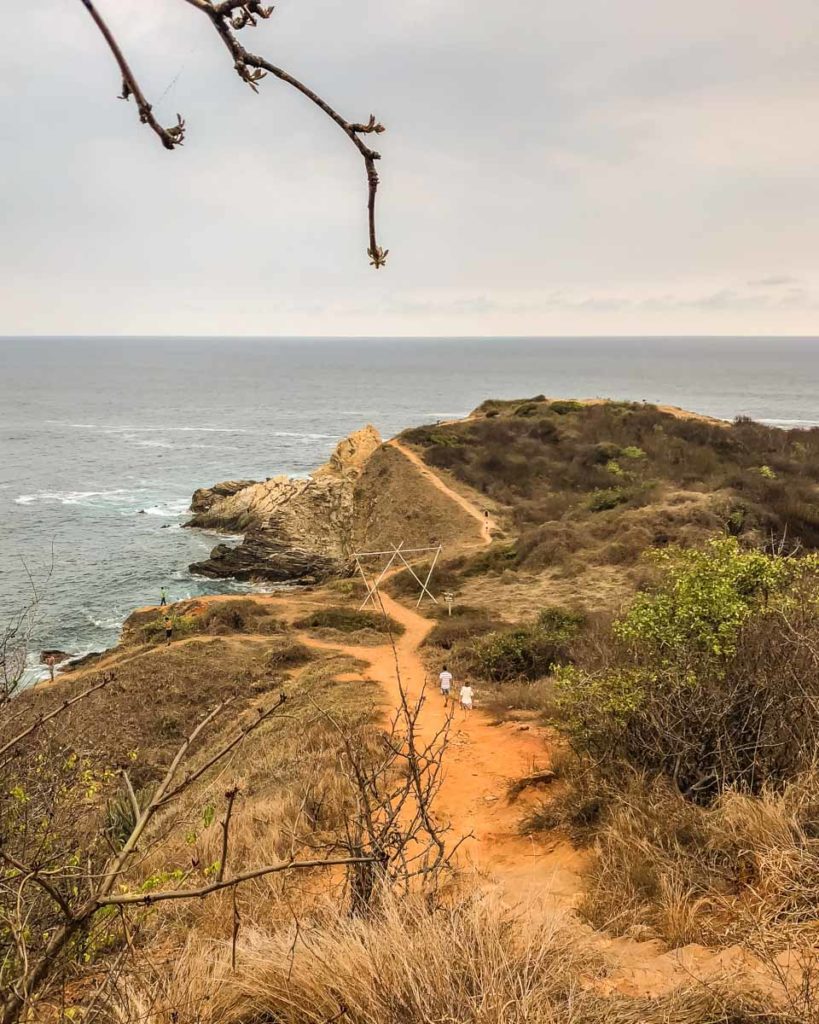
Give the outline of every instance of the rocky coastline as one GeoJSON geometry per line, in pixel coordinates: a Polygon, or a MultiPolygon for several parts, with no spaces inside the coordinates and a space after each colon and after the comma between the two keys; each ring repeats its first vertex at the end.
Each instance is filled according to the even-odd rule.
{"type": "Polygon", "coordinates": [[[228,578],[309,585],[349,573],[354,531],[356,485],[371,456],[382,447],[382,440],[375,428],[369,425],[340,441],[328,462],[305,478],[278,476],[262,481],[226,481],[195,491],[191,505],[192,517],[185,526],[244,535],[238,546],[222,543],[215,546],[206,560],[190,565],[191,572],[211,578],[228,578]]]}
{"type": "Polygon", "coordinates": [[[326,463],[304,478],[275,476],[263,481],[228,480],[196,491],[191,506],[192,516],[185,526],[242,536],[240,544],[217,543],[207,559],[190,565],[191,572],[211,578],[307,585],[319,584],[331,578],[349,576],[354,570],[354,554],[357,550],[378,551],[402,543],[409,547],[456,543],[473,528],[468,515],[428,481],[395,441],[384,442],[375,428],[369,424],[340,441],[326,463]]]}

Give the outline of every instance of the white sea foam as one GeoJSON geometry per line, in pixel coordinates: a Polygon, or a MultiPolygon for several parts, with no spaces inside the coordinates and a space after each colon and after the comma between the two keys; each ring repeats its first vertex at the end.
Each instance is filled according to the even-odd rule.
{"type": "Polygon", "coordinates": [[[102,617],[87,608],[83,608],[82,611],[87,621],[95,628],[109,630],[119,630],[123,625],[126,617],[119,612],[117,612],[113,615],[102,617]]]}
{"type": "Polygon", "coordinates": [[[15,503],[21,505],[27,505],[37,503],[58,503],[62,505],[83,505],[92,507],[111,503],[116,504],[120,503],[125,496],[134,499],[134,491],[126,489],[114,489],[105,491],[40,491],[30,494],[24,494],[17,497],[15,503]]]}
{"type": "Polygon", "coordinates": [[[819,426],[819,421],[815,420],[793,419],[760,419],[759,422],[770,426],[789,428],[804,428],[806,429],[819,426]]]}
{"type": "MultiPolygon", "coordinates": [[[[314,440],[337,440],[341,435],[309,431],[291,431],[209,426],[168,426],[162,425],[148,426],[73,423],[68,425],[71,429],[94,430],[107,434],[121,435],[130,440],[137,440],[134,435],[156,433],[211,433],[238,434],[314,440]]],[[[142,446],[159,446],[164,442],[155,442],[141,441],[142,446]]]]}
{"type": "Polygon", "coordinates": [[[341,435],[335,434],[329,434],[305,432],[281,431],[271,431],[269,436],[278,437],[287,437],[296,439],[313,440],[338,440],[341,435]]]}
{"type": "Polygon", "coordinates": [[[257,430],[251,431],[244,428],[234,427],[192,426],[169,426],[165,425],[147,426],[72,423],[67,425],[70,429],[96,430],[108,434],[113,434],[162,433],[180,432],[185,433],[189,432],[198,433],[264,433],[264,431],[257,430]]]}
{"type": "Polygon", "coordinates": [[[190,503],[190,499],[177,499],[153,505],[144,509],[144,513],[148,515],[166,518],[175,518],[189,511],[190,503]]]}

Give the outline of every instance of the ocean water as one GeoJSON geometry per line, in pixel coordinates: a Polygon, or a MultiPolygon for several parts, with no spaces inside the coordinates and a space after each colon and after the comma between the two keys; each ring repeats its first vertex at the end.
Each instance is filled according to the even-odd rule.
{"type": "Polygon", "coordinates": [[[666,402],[728,419],[742,413],[789,428],[819,424],[819,339],[622,339],[76,339],[0,339],[0,627],[28,600],[30,575],[43,587],[33,648],[55,647],[79,654],[115,643],[122,621],[135,606],[156,602],[162,584],[172,599],[233,589],[230,584],[193,578],[186,567],[206,554],[218,540],[213,536],[181,528],[193,489],[229,478],[263,478],[280,473],[305,474],[324,461],[340,438],[370,421],[387,437],[408,426],[463,415],[487,397],[599,397],[666,402]]]}

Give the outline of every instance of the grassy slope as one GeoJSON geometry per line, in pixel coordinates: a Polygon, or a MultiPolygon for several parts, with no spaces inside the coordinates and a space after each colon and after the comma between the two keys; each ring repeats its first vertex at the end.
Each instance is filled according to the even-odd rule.
{"type": "Polygon", "coordinates": [[[432,467],[475,493],[487,506],[498,510],[507,534],[488,551],[450,563],[446,585],[457,585],[466,604],[494,607],[516,620],[535,604],[559,603],[594,608],[615,606],[640,583],[639,558],[645,550],[673,543],[694,544],[715,533],[728,532],[756,543],[775,537],[808,548],[819,547],[819,431],[786,431],[743,420],[732,424],[664,412],[655,406],[629,403],[585,404],[536,400],[485,403],[467,420],[409,430],[400,435],[432,467]]]}

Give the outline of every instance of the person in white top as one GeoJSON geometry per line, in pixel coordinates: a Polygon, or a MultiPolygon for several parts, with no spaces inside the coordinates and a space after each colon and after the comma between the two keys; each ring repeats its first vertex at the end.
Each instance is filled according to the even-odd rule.
{"type": "Polygon", "coordinates": [[[439,675],[440,689],[446,703],[448,703],[451,692],[453,677],[445,664],[442,671],[439,675]]]}
{"type": "Polygon", "coordinates": [[[473,706],[473,701],[474,695],[473,688],[467,684],[461,686],[459,697],[460,697],[460,704],[465,714],[472,711],[473,706]]]}

